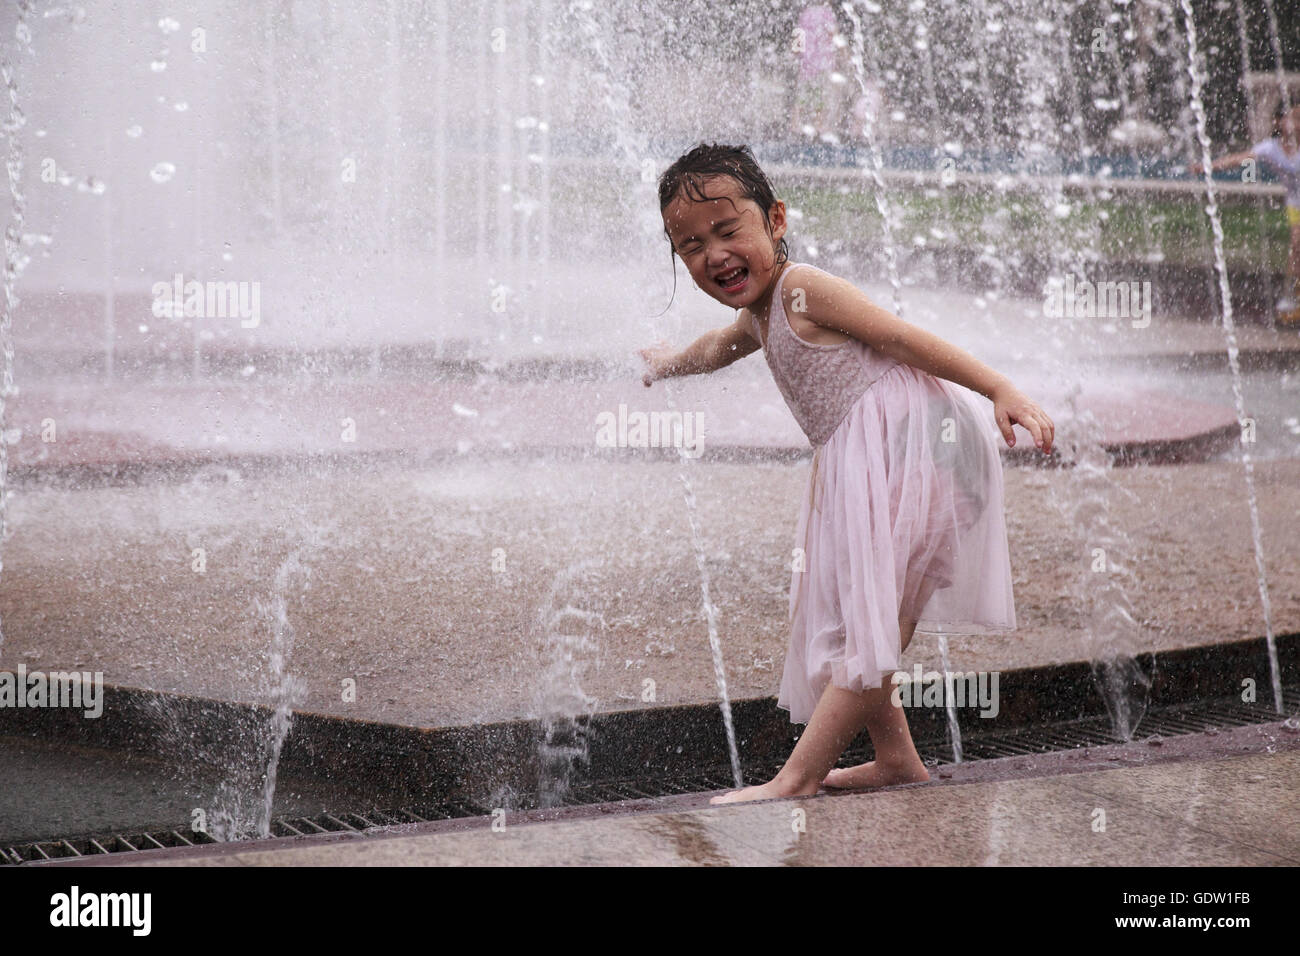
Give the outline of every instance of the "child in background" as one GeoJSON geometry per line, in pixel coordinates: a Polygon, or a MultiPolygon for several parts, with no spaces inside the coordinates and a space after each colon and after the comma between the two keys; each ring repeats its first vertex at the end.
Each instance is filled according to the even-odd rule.
{"type": "MultiPolygon", "coordinates": [[[[1238,166],[1253,159],[1267,166],[1279,176],[1286,190],[1285,211],[1290,232],[1290,242],[1287,271],[1287,283],[1282,297],[1276,306],[1278,323],[1300,324],[1300,105],[1288,112],[1280,105],[1274,117],[1273,136],[1253,146],[1250,150],[1227,155],[1212,163],[1211,170],[1218,171],[1238,166]]],[[[1197,176],[1205,171],[1202,163],[1193,163],[1189,168],[1197,176]]]]}

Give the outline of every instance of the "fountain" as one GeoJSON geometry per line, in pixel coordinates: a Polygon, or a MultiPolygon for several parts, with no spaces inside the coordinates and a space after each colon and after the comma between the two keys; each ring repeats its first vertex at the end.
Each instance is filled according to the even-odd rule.
{"type": "Polygon", "coordinates": [[[1190,177],[1185,167],[1243,143],[1261,99],[1243,76],[1300,70],[1295,30],[1268,0],[1237,0],[1232,16],[1206,19],[1188,0],[1076,1],[1047,10],[1024,0],[866,0],[804,5],[834,36],[809,54],[798,8],[759,0],[713,5],[496,0],[460,11],[445,0],[273,0],[237,6],[202,0],[168,13],[131,0],[112,8],[13,4],[0,15],[8,184],[0,410],[0,668],[102,670],[110,692],[103,730],[28,714],[18,736],[171,754],[196,768],[148,821],[180,826],[201,809],[216,840],[275,836],[286,807],[313,813],[359,792],[507,813],[563,809],[605,783],[677,776],[722,787],[786,754],[794,731],[771,704],[780,682],[794,520],[811,454],[760,358],[645,390],[635,351],[660,337],[681,345],[732,319],[669,258],[654,185],[665,166],[699,140],[749,143],[790,209],[791,258],[826,268],[1008,375],[1056,419],[1058,452],[1050,462],[1002,443],[1020,632],[983,638],[919,631],[904,660],[948,674],[942,712],[915,718],[947,762],[977,753],[983,722],[953,700],[954,670],[1036,675],[1006,709],[1031,723],[1093,715],[1115,740],[1136,740],[1182,674],[1160,654],[1206,654],[1197,694],[1269,683],[1258,704],[1284,714],[1299,607],[1277,585],[1298,562],[1290,499],[1300,447],[1295,332],[1273,323],[1272,297],[1286,255],[1276,183],[1190,177]],[[696,459],[679,442],[597,441],[598,420],[699,413],[709,442],[696,459]],[[836,91],[810,119],[799,83],[836,91]],[[1091,292],[1052,315],[1044,300],[1084,286],[1091,292]]]}

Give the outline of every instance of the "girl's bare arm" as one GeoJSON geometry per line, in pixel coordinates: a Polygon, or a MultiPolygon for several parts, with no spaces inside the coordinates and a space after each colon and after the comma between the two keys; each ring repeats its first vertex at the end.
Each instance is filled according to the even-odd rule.
{"type": "Polygon", "coordinates": [[[705,333],[689,346],[679,351],[663,342],[639,351],[648,366],[642,380],[647,387],[660,378],[706,373],[718,370],[757,350],[760,346],[749,331],[750,323],[748,310],[742,310],[732,325],[705,333]]]}
{"type": "Polygon", "coordinates": [[[992,369],[964,350],[919,327],[906,322],[872,302],[867,295],[845,280],[828,274],[801,269],[789,275],[783,287],[783,302],[787,310],[797,308],[796,296],[802,291],[799,301],[804,307],[803,315],[816,323],[854,336],[876,350],[929,373],[972,389],[994,401],[996,422],[1010,446],[1015,443],[1011,423],[1019,423],[1030,432],[1043,452],[1049,452],[1054,435],[1054,425],[1049,417],[1011,383],[1010,379],[992,369]]]}

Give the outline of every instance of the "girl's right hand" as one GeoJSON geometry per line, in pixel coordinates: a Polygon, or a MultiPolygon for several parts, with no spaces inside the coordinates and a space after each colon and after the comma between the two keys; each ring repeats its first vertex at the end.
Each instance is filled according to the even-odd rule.
{"type": "Polygon", "coordinates": [[[1050,454],[1054,435],[1054,423],[1044,411],[1011,383],[1007,381],[994,390],[991,396],[994,406],[995,420],[1009,447],[1015,446],[1015,438],[1012,425],[1019,424],[1031,433],[1036,445],[1043,454],[1050,454]]]}
{"type": "Polygon", "coordinates": [[[661,340],[648,348],[640,349],[639,353],[646,363],[648,368],[643,377],[643,384],[648,387],[656,380],[667,377],[672,374],[677,357],[677,350],[665,341],[661,340]]]}

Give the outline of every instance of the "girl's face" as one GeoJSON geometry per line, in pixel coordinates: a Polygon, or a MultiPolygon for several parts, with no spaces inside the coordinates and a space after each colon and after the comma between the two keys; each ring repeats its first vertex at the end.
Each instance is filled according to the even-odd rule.
{"type": "Polygon", "coordinates": [[[768,296],[779,269],[776,263],[776,246],[786,229],[784,203],[777,200],[770,213],[771,236],[765,227],[764,217],[757,203],[742,196],[740,184],[729,176],[719,175],[701,180],[704,195],[721,197],[699,203],[687,197],[680,190],[664,211],[664,222],[675,251],[685,264],[698,287],[723,304],[736,309],[753,305],[768,296]]]}

